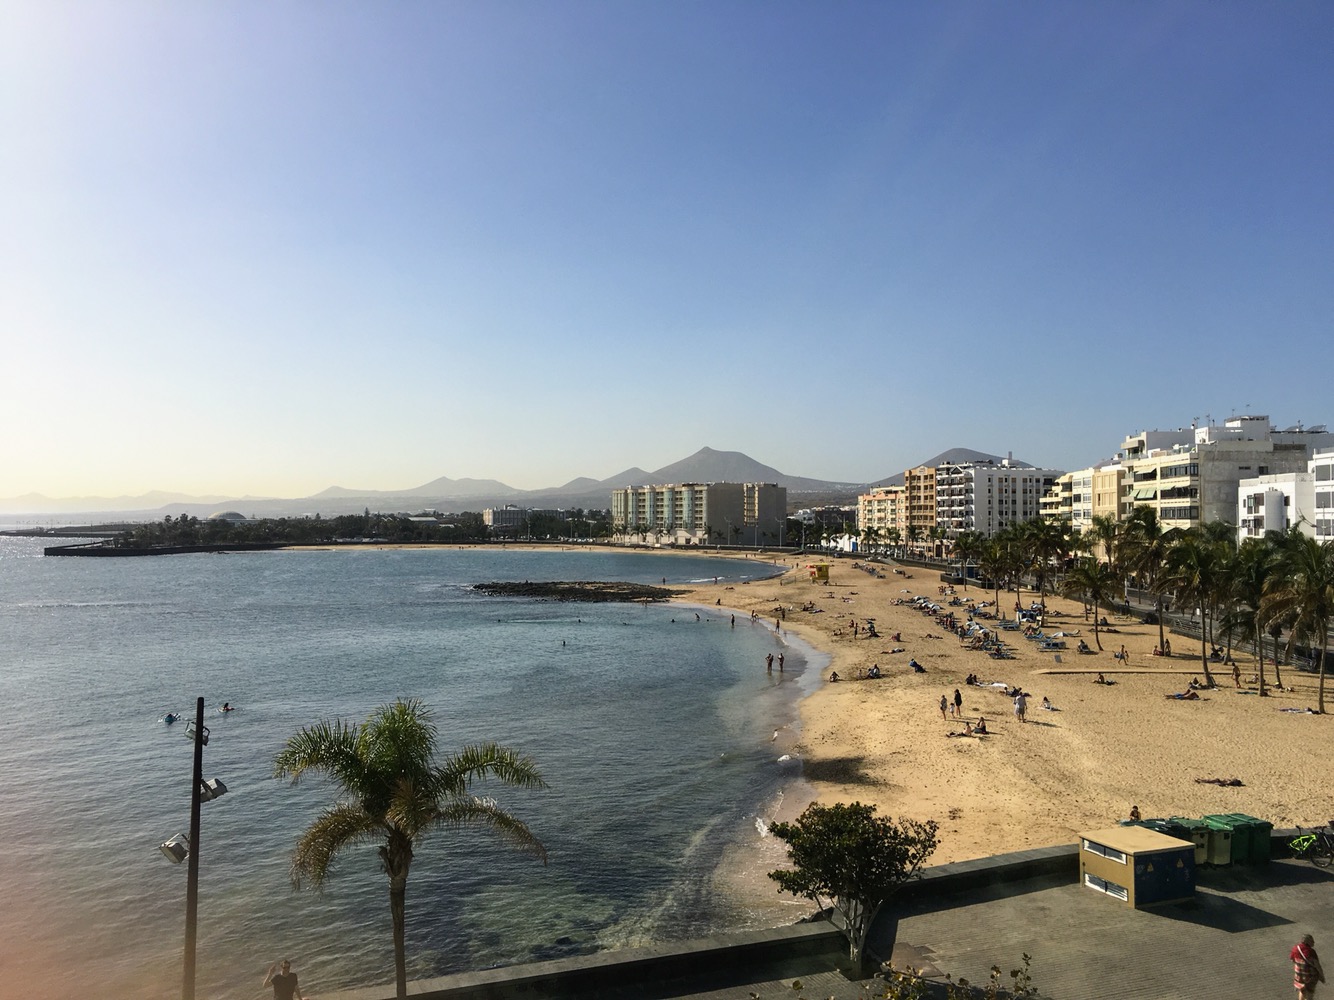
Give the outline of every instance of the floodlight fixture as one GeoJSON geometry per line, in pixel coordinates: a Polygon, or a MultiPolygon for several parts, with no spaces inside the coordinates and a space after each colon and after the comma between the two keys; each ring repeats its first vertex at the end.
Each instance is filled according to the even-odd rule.
{"type": "MultiPolygon", "coordinates": [[[[187,722],[186,733],[186,737],[192,741],[196,740],[196,722],[187,722]]],[[[209,728],[200,724],[200,730],[202,734],[198,740],[203,746],[207,746],[209,741],[209,728]]]]}
{"type": "Polygon", "coordinates": [[[224,783],[219,779],[214,778],[202,782],[199,790],[200,800],[204,802],[211,801],[225,794],[228,790],[224,783]]]}
{"type": "Polygon", "coordinates": [[[190,855],[190,842],[188,836],[184,834],[177,834],[160,845],[160,850],[171,863],[178,864],[185,860],[190,855]]]}

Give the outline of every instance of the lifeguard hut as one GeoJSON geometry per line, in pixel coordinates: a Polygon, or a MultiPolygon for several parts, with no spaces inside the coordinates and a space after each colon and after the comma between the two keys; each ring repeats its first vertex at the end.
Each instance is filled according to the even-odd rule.
{"type": "Polygon", "coordinates": [[[816,564],[808,564],[807,569],[808,569],[810,582],[815,583],[828,584],[830,565],[827,563],[818,563],[816,564]]]}

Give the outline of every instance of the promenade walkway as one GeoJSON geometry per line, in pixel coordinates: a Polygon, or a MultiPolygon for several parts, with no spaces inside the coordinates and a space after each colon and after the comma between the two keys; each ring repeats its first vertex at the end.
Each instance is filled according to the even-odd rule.
{"type": "MultiPolygon", "coordinates": [[[[1194,900],[1137,911],[1062,877],[1050,876],[994,884],[958,893],[923,892],[877,924],[874,944],[880,953],[890,952],[897,966],[918,968],[935,985],[931,996],[943,996],[944,974],[982,984],[994,963],[1008,975],[1026,953],[1032,956],[1031,974],[1041,996],[1053,1000],[1180,1000],[1227,998],[1289,1000],[1293,996],[1288,950],[1306,932],[1328,953],[1334,953],[1334,874],[1297,861],[1279,860],[1263,866],[1200,869],[1194,900]]],[[[740,952],[736,962],[691,973],[688,959],[671,979],[625,976],[623,982],[580,992],[562,990],[558,978],[529,980],[518,987],[495,983],[480,993],[466,988],[461,976],[412,985],[421,997],[559,998],[596,996],[600,1000],[797,1000],[865,1000],[883,995],[883,983],[850,981],[837,971],[838,956],[826,950],[777,965],[751,966],[740,952]]],[[[393,995],[388,991],[356,991],[357,1000],[380,1000],[393,995]]],[[[716,956],[720,941],[698,942],[701,953],[716,956]]]]}

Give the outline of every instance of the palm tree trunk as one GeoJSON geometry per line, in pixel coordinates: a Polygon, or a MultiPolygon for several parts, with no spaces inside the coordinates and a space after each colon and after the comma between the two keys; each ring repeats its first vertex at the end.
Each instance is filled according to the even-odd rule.
{"type": "Polygon", "coordinates": [[[1155,596],[1155,609],[1158,622],[1160,643],[1159,641],[1159,650],[1166,649],[1166,645],[1163,616],[1164,618],[1162,596],[1159,594],[1155,596]]]}
{"type": "Polygon", "coordinates": [[[1256,635],[1256,649],[1258,653],[1258,668],[1259,696],[1263,697],[1267,696],[1264,667],[1263,631],[1257,622],[1256,635]]]}
{"type": "Polygon", "coordinates": [[[405,901],[406,877],[390,877],[390,901],[392,922],[397,1000],[403,1000],[407,997],[405,949],[405,901]]]}
{"type": "Polygon", "coordinates": [[[1201,606],[1201,648],[1202,664],[1206,685],[1211,688],[1216,686],[1209,668],[1208,645],[1207,639],[1208,631],[1207,627],[1208,621],[1207,611],[1201,606]]]}
{"type": "Polygon", "coordinates": [[[1318,710],[1321,714],[1325,714],[1325,704],[1324,700],[1326,669],[1326,662],[1328,651],[1328,623],[1322,623],[1322,635],[1325,639],[1322,643],[1318,690],[1318,710]]]}

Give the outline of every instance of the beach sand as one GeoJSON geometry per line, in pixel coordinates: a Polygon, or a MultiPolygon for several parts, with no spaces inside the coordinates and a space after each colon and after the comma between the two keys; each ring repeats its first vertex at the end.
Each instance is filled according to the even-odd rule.
{"type": "MultiPolygon", "coordinates": [[[[832,657],[829,668],[848,680],[823,684],[802,703],[798,752],[811,796],[821,802],[872,802],[885,814],[939,822],[938,864],[1042,846],[1076,843],[1079,832],[1113,825],[1137,805],[1145,818],[1242,812],[1282,826],[1323,824],[1334,812],[1323,749],[1331,745],[1330,718],[1280,711],[1316,705],[1316,676],[1281,667],[1284,682],[1296,688],[1257,697],[1253,657],[1237,657],[1244,685],[1235,689],[1230,666],[1211,665],[1219,687],[1190,702],[1164,697],[1185,690],[1193,676],[1203,680],[1197,640],[1169,635],[1174,657],[1152,657],[1159,629],[1101,611],[1117,631],[1103,634],[1099,653],[1081,604],[1048,595],[1046,632],[1078,630],[1096,653],[1079,656],[1072,638],[1058,661],[1014,632],[1002,633],[1017,658],[999,661],[963,646],[956,636],[914,608],[895,603],[919,595],[941,602],[939,572],[905,567],[902,575],[883,565],[871,574],[848,559],[831,561],[829,584],[809,582],[805,560],[777,557],[786,574],[729,588],[720,599],[741,614],[759,613],[758,627],[791,631],[832,657]],[[986,717],[990,736],[949,738],[964,729],[962,720],[941,719],[940,697],[962,692],[964,719],[986,717]],[[1021,686],[1030,696],[1026,723],[1020,723],[1004,690],[964,685],[971,672],[982,681],[1021,686]],[[880,638],[853,637],[850,622],[873,619],[880,638]],[[884,673],[879,680],[852,680],[875,663],[884,673]],[[1239,788],[1201,782],[1196,779],[1240,779],[1239,788]],[[1127,666],[1112,657],[1123,644],[1128,652],[1127,666]],[[907,664],[916,658],[927,670],[915,674],[907,664]],[[1093,683],[1099,671],[1113,684],[1093,683]],[[1057,710],[1040,707],[1045,695],[1057,710]]],[[[714,605],[719,589],[704,586],[685,600],[714,605]]],[[[991,602],[995,592],[959,587],[955,596],[991,602]]],[[[1000,591],[1001,607],[1012,617],[1017,594],[1000,591]]],[[[1038,596],[1027,590],[1020,595],[1025,608],[1038,596]]],[[[792,810],[802,803],[795,794],[785,800],[792,810]]]]}

